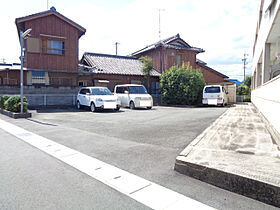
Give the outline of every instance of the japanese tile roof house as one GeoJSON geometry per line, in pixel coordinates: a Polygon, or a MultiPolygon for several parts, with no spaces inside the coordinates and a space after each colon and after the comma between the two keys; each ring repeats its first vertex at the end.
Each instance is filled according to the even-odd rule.
{"type": "Polygon", "coordinates": [[[189,62],[192,67],[201,69],[205,80],[207,84],[220,83],[224,82],[224,80],[227,76],[209,67],[208,67],[206,63],[196,58],[197,54],[205,52],[202,48],[193,47],[186,42],[181,38],[179,34],[176,35],[147,46],[146,47],[131,54],[133,56],[138,58],[142,56],[148,56],[152,58],[154,68],[159,70],[159,72],[164,72],[174,65],[182,65],[183,62],[189,62]]]}
{"type": "MultiPolygon", "coordinates": [[[[88,71],[92,73],[91,77],[83,78],[89,82],[88,79],[94,80],[94,85],[103,85],[99,83],[108,83],[107,85],[109,89],[113,90],[114,86],[118,84],[134,83],[139,84],[145,84],[147,81],[142,72],[142,68],[143,64],[135,57],[112,55],[95,53],[91,53],[85,52],[80,62],[82,64],[81,67],[84,71],[88,71]]],[[[151,71],[151,80],[150,78],[151,86],[151,92],[155,92],[159,85],[159,79],[160,73],[155,70],[151,71]]]]}
{"type": "MultiPolygon", "coordinates": [[[[24,56],[24,85],[41,85],[64,86],[78,86],[79,75],[81,73],[78,66],[79,62],[78,54],[79,42],[80,37],[85,34],[86,29],[56,11],[56,10],[53,6],[50,10],[15,19],[18,35],[20,31],[24,31],[28,29],[32,29],[29,37],[24,40],[24,46],[26,49],[24,56]]],[[[19,71],[9,69],[9,79],[4,71],[0,71],[0,78],[2,76],[3,84],[9,84],[9,80],[14,81],[15,85],[19,85],[19,71]]]]}

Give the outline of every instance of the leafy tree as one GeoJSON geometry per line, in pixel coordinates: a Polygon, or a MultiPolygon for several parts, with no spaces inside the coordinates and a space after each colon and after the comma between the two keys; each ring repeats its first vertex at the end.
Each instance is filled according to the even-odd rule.
{"type": "Polygon", "coordinates": [[[237,95],[248,95],[250,92],[250,88],[246,85],[245,85],[242,84],[238,86],[236,92],[237,90],[237,95]]]}
{"type": "Polygon", "coordinates": [[[249,76],[246,76],[245,78],[244,85],[249,86],[247,87],[251,87],[251,78],[253,77],[249,76]]]}
{"type": "Polygon", "coordinates": [[[246,76],[244,83],[245,84],[242,84],[238,86],[236,91],[237,95],[250,95],[251,93],[251,76],[246,76]]]}
{"type": "Polygon", "coordinates": [[[143,64],[142,71],[144,75],[147,79],[147,87],[149,93],[150,91],[150,80],[151,72],[153,71],[152,58],[151,58],[147,56],[143,56],[139,59],[143,64]]]}
{"type": "Polygon", "coordinates": [[[201,102],[203,88],[205,85],[204,77],[199,69],[192,69],[189,63],[181,65],[183,66],[173,66],[168,70],[161,75],[160,82],[162,98],[164,103],[171,104],[177,104],[184,105],[197,104],[201,102]]]}

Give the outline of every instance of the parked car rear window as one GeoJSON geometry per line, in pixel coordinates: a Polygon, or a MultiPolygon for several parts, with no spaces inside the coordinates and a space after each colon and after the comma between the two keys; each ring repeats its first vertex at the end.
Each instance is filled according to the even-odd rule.
{"type": "Polygon", "coordinates": [[[91,90],[93,95],[113,95],[111,91],[107,88],[92,88],[91,90]]]}
{"type": "Polygon", "coordinates": [[[205,89],[205,93],[220,93],[220,87],[206,87],[205,89]]]}
{"type": "Polygon", "coordinates": [[[143,86],[129,86],[129,93],[132,94],[147,94],[147,91],[145,87],[143,86]]]}
{"type": "Polygon", "coordinates": [[[80,92],[80,94],[83,94],[90,93],[89,89],[81,89],[80,92]]]}

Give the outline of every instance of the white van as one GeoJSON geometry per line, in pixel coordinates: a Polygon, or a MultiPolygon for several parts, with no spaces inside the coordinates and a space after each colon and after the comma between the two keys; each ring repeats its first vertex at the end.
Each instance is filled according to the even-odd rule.
{"type": "Polygon", "coordinates": [[[148,93],[146,89],[143,85],[131,84],[125,84],[123,85],[116,85],[114,91],[114,93],[118,98],[120,102],[122,107],[128,107],[131,109],[140,108],[144,108],[151,109],[153,105],[153,101],[152,96],[148,93]]]}
{"type": "Polygon", "coordinates": [[[208,85],[204,87],[203,92],[202,104],[205,105],[219,105],[223,106],[227,105],[228,101],[227,93],[224,88],[220,85],[208,85]]]}
{"type": "Polygon", "coordinates": [[[94,112],[98,109],[113,109],[117,111],[120,109],[120,103],[115,95],[113,95],[109,89],[105,87],[84,87],[79,90],[79,91],[77,95],[77,101],[76,105],[79,110],[81,106],[85,106],[90,107],[91,111],[94,112]]]}

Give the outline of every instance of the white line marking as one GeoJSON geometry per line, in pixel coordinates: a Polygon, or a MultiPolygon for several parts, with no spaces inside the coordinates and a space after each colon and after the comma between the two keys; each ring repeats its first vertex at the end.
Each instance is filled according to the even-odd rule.
{"type": "Polygon", "coordinates": [[[101,182],[122,193],[151,208],[156,209],[170,210],[173,209],[213,209],[213,208],[171,190],[142,178],[94,158],[62,145],[33,133],[7,122],[0,120],[0,128],[35,147],[71,166],[101,182]]]}

